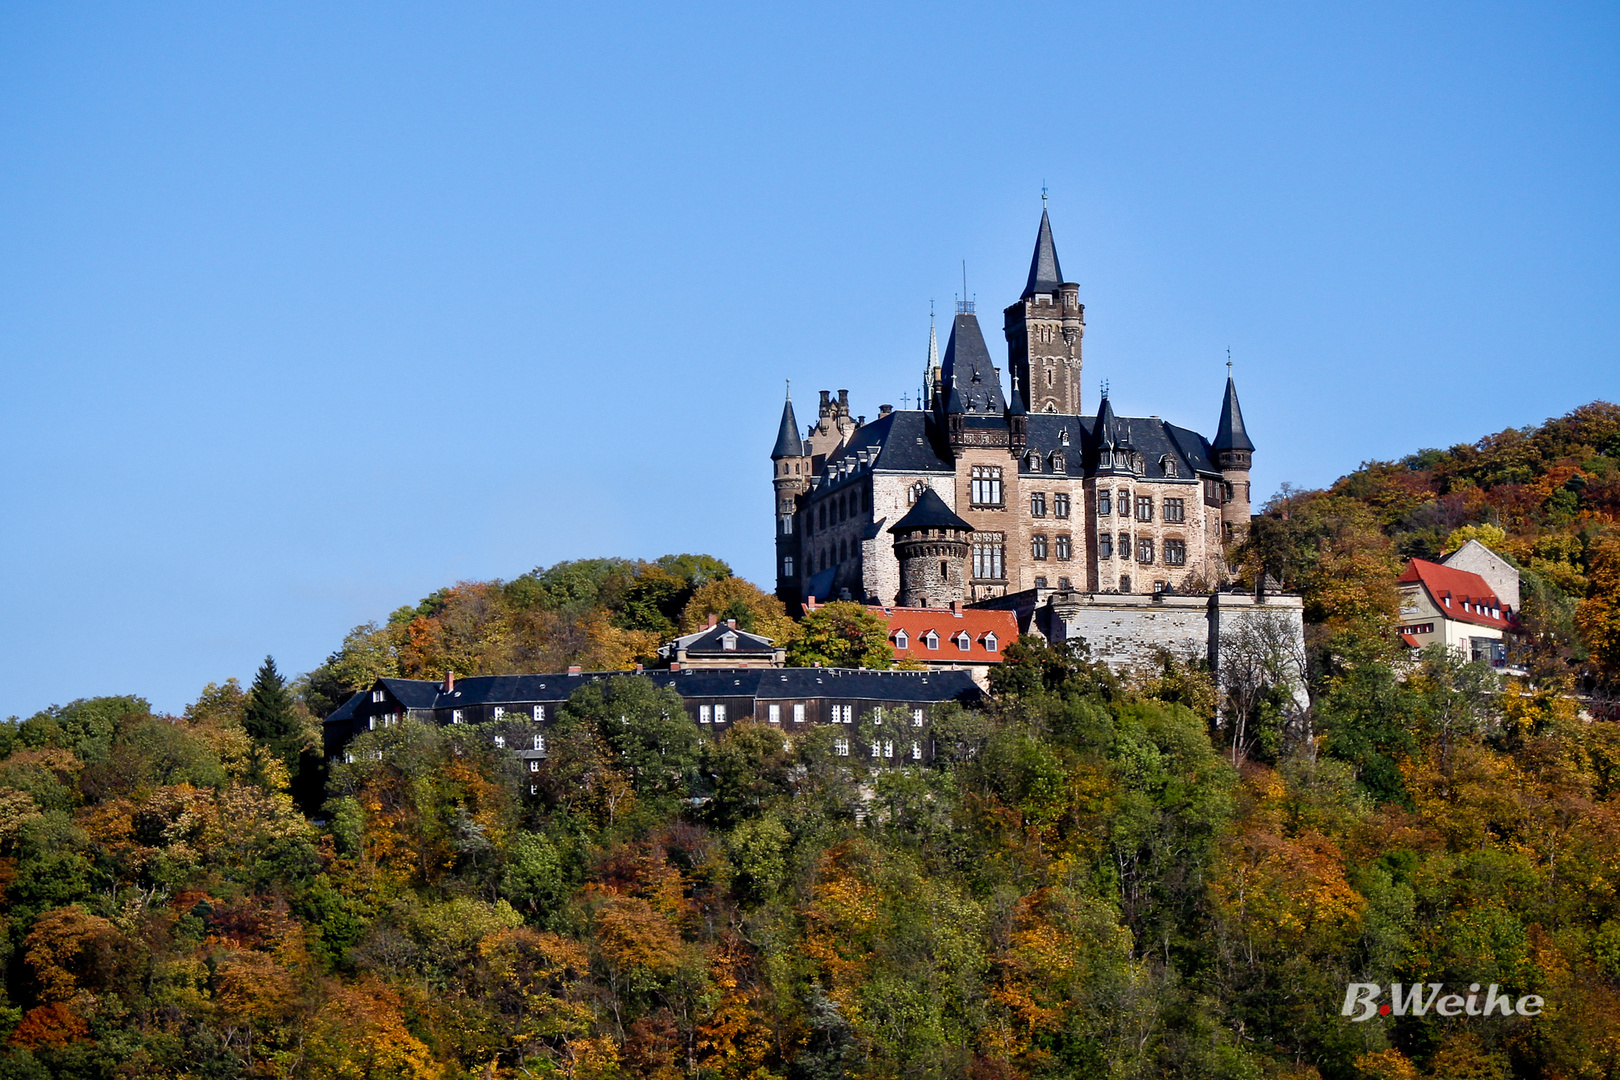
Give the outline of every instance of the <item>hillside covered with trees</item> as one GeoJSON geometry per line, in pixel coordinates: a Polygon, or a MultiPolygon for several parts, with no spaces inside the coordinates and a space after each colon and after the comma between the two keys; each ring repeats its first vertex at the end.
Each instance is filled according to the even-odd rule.
{"type": "Polygon", "coordinates": [[[1383,1080],[1620,1076],[1620,728],[1581,711],[1613,683],[1612,606],[1620,599],[1614,521],[1617,409],[1595,404],[1540,428],[1359,470],[1324,492],[1283,492],[1258,520],[1242,566],[1305,592],[1311,615],[1311,709],[1295,714],[1263,683],[1243,697],[1244,727],[1216,722],[1217,680],[1177,657],[1121,678],[1072,648],[1013,644],[983,709],[940,708],[928,718],[940,754],[927,768],[885,769],[834,752],[830,728],[789,741],[767,725],[741,724],[721,742],[703,742],[668,694],[630,676],[582,686],[562,711],[540,774],[521,774],[481,728],[402,724],[366,734],[314,791],[308,762],[317,716],[374,676],[624,666],[712,612],[813,649],[833,649],[844,611],[801,633],[770,598],[705,556],[564,563],[509,582],[463,583],[352,634],[322,667],[289,685],[268,661],[250,688],[211,684],[181,716],[155,716],[139,697],[87,699],[0,727],[0,1077],[518,1078],[1181,1077],[1383,1080]],[[1511,680],[1438,651],[1413,661],[1397,646],[1393,581],[1404,556],[1434,554],[1472,529],[1526,567],[1527,678],[1511,680]],[[1479,984],[1546,999],[1540,1016],[1385,1016],[1354,1024],[1339,1014],[1349,982],[1479,984]]]}

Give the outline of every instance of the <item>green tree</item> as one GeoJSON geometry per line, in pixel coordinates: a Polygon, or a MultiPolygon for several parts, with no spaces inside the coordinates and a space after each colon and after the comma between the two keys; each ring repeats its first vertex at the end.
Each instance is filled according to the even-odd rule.
{"type": "Polygon", "coordinates": [[[800,620],[798,638],[788,646],[788,662],[791,666],[886,669],[893,665],[893,650],[888,639],[887,623],[861,604],[850,602],[832,602],[817,608],[800,620]]]}
{"type": "Polygon", "coordinates": [[[299,761],[308,741],[306,727],[297,712],[292,694],[277,668],[273,657],[267,656],[258,671],[245,701],[242,713],[243,728],[255,744],[286,765],[289,775],[297,773],[299,761]]]}
{"type": "Polygon", "coordinates": [[[683,698],[670,688],[659,688],[644,678],[621,676],[590,683],[574,692],[559,712],[558,735],[566,734],[572,728],[587,728],[611,748],[620,768],[630,776],[638,800],[668,809],[670,800],[684,794],[694,778],[697,761],[697,733],[686,712],[683,698]]]}

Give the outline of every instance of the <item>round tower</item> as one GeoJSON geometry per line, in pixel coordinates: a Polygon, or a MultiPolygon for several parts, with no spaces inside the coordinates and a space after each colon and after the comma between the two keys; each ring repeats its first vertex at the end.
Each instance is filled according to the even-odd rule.
{"type": "Polygon", "coordinates": [[[899,606],[948,608],[966,598],[966,569],[972,526],[953,512],[931,487],[923,491],[910,511],[890,529],[900,570],[899,606]]]}
{"type": "Polygon", "coordinates": [[[1221,514],[1224,537],[1229,540],[1239,540],[1246,533],[1251,517],[1250,471],[1254,446],[1247,435],[1229,364],[1229,372],[1217,434],[1211,446],[1217,468],[1222,473],[1224,490],[1221,514]]]}

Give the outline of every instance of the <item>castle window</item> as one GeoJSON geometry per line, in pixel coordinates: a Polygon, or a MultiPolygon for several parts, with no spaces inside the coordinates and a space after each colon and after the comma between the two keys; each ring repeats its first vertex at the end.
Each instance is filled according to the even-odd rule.
{"type": "Polygon", "coordinates": [[[985,634],[983,641],[984,647],[987,652],[997,652],[999,643],[998,639],[992,631],[985,634]]]}
{"type": "Polygon", "coordinates": [[[1060,492],[1053,495],[1053,508],[1054,516],[1061,519],[1067,519],[1070,515],[1070,496],[1066,493],[1060,492]]]}
{"type": "Polygon", "coordinates": [[[1048,579],[1044,576],[1036,576],[1034,579],[1034,587],[1038,589],[1043,589],[1048,587],[1047,583],[1048,579]]]}
{"type": "Polygon", "coordinates": [[[1071,538],[1067,535],[1059,535],[1056,539],[1055,543],[1056,551],[1056,558],[1060,561],[1068,561],[1072,556],[1071,538]]]}
{"type": "Polygon", "coordinates": [[[1001,533],[975,534],[973,541],[973,578],[984,580],[998,580],[1003,578],[1004,562],[1004,539],[1001,533]]]}
{"type": "Polygon", "coordinates": [[[1160,458],[1160,463],[1162,472],[1165,477],[1177,477],[1177,466],[1175,460],[1168,455],[1160,458]]]}
{"type": "Polygon", "coordinates": [[[1113,556],[1113,542],[1111,534],[1103,534],[1099,536],[1098,545],[1098,557],[1101,559],[1111,559],[1113,556]]]}
{"type": "Polygon", "coordinates": [[[1137,545],[1137,561],[1142,564],[1151,564],[1154,560],[1154,543],[1152,539],[1147,537],[1139,537],[1137,545]]]}
{"type": "Polygon", "coordinates": [[[1071,589],[1071,580],[1067,577],[1059,577],[1058,582],[1058,588],[1061,590],[1067,590],[1071,589]]]}
{"type": "Polygon", "coordinates": [[[1048,388],[1052,388],[1054,385],[1054,372],[1052,368],[1048,367],[1046,371],[1047,383],[1048,388]]]}
{"type": "Polygon", "coordinates": [[[1112,514],[1112,506],[1111,493],[1107,491],[1099,491],[1097,498],[1098,512],[1099,516],[1107,516],[1112,514]]]}
{"type": "Polygon", "coordinates": [[[1111,468],[1112,454],[1107,451],[1100,451],[1098,462],[1099,467],[1104,469],[1111,468]]]}
{"type": "Polygon", "coordinates": [[[793,721],[796,723],[802,723],[805,719],[805,705],[802,703],[795,703],[793,706],[793,721]]]}
{"type": "Polygon", "coordinates": [[[971,470],[971,504],[976,507],[986,506],[998,507],[1003,505],[1002,488],[1002,468],[993,466],[973,466],[971,470]]]}
{"type": "Polygon", "coordinates": [[[935,631],[930,630],[923,640],[926,648],[930,650],[937,650],[939,646],[939,637],[935,631]]]}
{"type": "Polygon", "coordinates": [[[785,515],[782,520],[782,529],[783,535],[793,535],[793,517],[790,515],[785,515]]]}
{"type": "Polygon", "coordinates": [[[792,556],[785,556],[783,562],[783,576],[786,578],[792,578],[794,574],[794,561],[792,556]]]}
{"type": "Polygon", "coordinates": [[[947,579],[949,575],[949,567],[947,561],[941,561],[940,566],[940,577],[943,579],[947,579]]]}
{"type": "Polygon", "coordinates": [[[1140,496],[1136,497],[1136,520],[1145,522],[1153,520],[1153,501],[1151,496],[1140,496]]]}
{"type": "Polygon", "coordinates": [[[1044,493],[1039,492],[1031,493],[1030,500],[1030,512],[1033,517],[1044,517],[1046,513],[1046,497],[1044,493]]]}
{"type": "Polygon", "coordinates": [[[1129,575],[1122,575],[1120,579],[1119,590],[1122,593],[1130,593],[1132,590],[1131,579],[1129,575]]]}
{"type": "Polygon", "coordinates": [[[908,490],[908,505],[914,505],[921,495],[927,488],[928,485],[922,481],[916,481],[908,490]]]}
{"type": "Polygon", "coordinates": [[[1031,451],[1026,457],[1025,461],[1027,470],[1034,473],[1038,473],[1042,471],[1042,460],[1038,451],[1031,451]]]}
{"type": "Polygon", "coordinates": [[[1186,548],[1185,541],[1177,539],[1166,539],[1163,545],[1163,558],[1166,565],[1179,566],[1184,565],[1186,561],[1186,548]]]}
{"type": "Polygon", "coordinates": [[[903,628],[896,632],[894,640],[896,649],[903,650],[909,648],[909,637],[903,628]]]}
{"type": "Polygon", "coordinates": [[[1066,472],[1066,456],[1060,452],[1052,454],[1051,467],[1053,472],[1062,474],[1066,472]]]}
{"type": "Polygon", "coordinates": [[[1035,535],[1031,541],[1031,554],[1032,558],[1039,561],[1047,559],[1047,552],[1048,548],[1047,539],[1044,535],[1035,535]]]}
{"type": "Polygon", "coordinates": [[[1164,520],[1168,522],[1181,522],[1185,520],[1185,501],[1180,498],[1166,498],[1163,502],[1162,512],[1164,520]]]}
{"type": "Polygon", "coordinates": [[[779,704],[770,704],[768,707],[768,723],[781,723],[781,708],[779,704]]]}

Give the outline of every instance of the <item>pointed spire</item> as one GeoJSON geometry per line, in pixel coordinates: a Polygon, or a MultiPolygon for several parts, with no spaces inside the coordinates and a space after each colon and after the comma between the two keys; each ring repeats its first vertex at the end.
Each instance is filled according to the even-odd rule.
{"type": "Polygon", "coordinates": [[[1102,398],[1094,429],[1096,440],[1101,448],[1112,451],[1119,442],[1118,426],[1108,397],[1105,391],[1102,398]]]}
{"type": "Polygon", "coordinates": [[[1037,293],[1055,293],[1064,280],[1055,250],[1048,215],[1044,206],[1027,284],[1021,298],[1027,298],[1037,293]]]}
{"type": "Polygon", "coordinates": [[[939,356],[933,306],[931,301],[929,336],[923,386],[924,395],[919,407],[927,408],[934,395],[933,374],[939,364],[939,356]]]}
{"type": "Polygon", "coordinates": [[[798,427],[791,400],[789,383],[788,392],[783,411],[777,439],[771,455],[772,460],[804,456],[804,444],[798,432],[798,427]]]}
{"type": "Polygon", "coordinates": [[[962,396],[957,387],[954,372],[950,377],[950,383],[944,411],[948,414],[961,414],[966,412],[962,396]]]}
{"type": "Polygon", "coordinates": [[[1010,416],[1023,416],[1027,413],[1022,394],[1019,387],[1017,374],[1015,370],[1012,377],[1012,393],[1008,412],[1010,416]]]}
{"type": "Polygon", "coordinates": [[[1229,371],[1216,439],[1211,448],[1217,451],[1254,451],[1254,446],[1247,436],[1234,382],[1229,371]]]}
{"type": "Polygon", "coordinates": [[[964,407],[958,411],[972,411],[977,414],[1003,415],[1007,407],[998,373],[991,359],[976,315],[972,313],[957,313],[951,334],[946,346],[941,377],[950,383],[950,393],[958,398],[964,407]]]}

